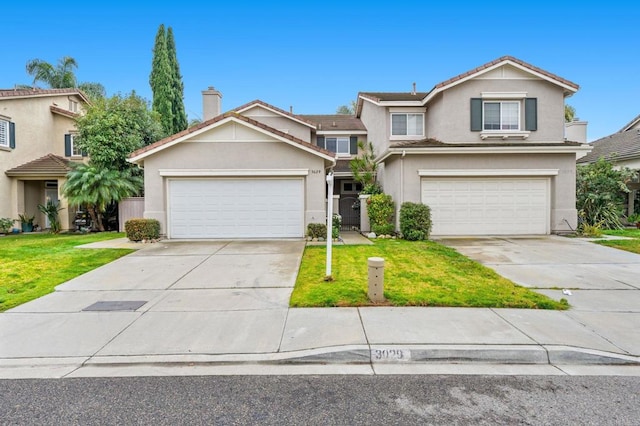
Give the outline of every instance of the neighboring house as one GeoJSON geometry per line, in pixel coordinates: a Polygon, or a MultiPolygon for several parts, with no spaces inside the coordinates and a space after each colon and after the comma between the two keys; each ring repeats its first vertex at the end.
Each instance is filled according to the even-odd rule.
{"type": "Polygon", "coordinates": [[[203,92],[205,122],[132,153],[129,160],[145,169],[145,217],[157,218],[168,238],[302,237],[308,223],[326,221],[326,173],[334,170],[336,179],[334,196],[351,199],[337,209],[344,215],[353,209],[358,188],[348,167],[348,159],[357,154],[357,140],[372,141],[379,165],[378,180],[398,206],[407,201],[428,203],[432,210],[434,235],[538,235],[570,231],[578,225],[575,204],[575,156],[590,151],[590,147],[564,139],[564,99],[579,90],[576,84],[512,57],[504,57],[436,85],[430,92],[385,93],[360,92],[355,116],[325,115],[297,115],[257,100],[220,115],[221,94],[212,88],[203,92]]]}
{"type": "MultiPolygon", "coordinates": [[[[621,167],[626,167],[640,171],[640,115],[632,120],[617,132],[613,134],[599,139],[589,144],[594,148],[589,154],[577,160],[578,165],[592,163],[602,158],[612,162],[621,167]]],[[[640,185],[637,181],[629,184],[630,193],[629,194],[628,214],[636,212],[640,212],[640,185]]]]}
{"type": "Polygon", "coordinates": [[[69,207],[60,194],[60,188],[70,167],[71,161],[83,161],[83,153],[74,145],[75,119],[83,110],[88,101],[84,94],[76,89],[10,89],[0,91],[0,163],[2,170],[0,177],[0,216],[17,219],[19,214],[35,215],[35,221],[42,229],[49,226],[47,219],[37,208],[38,204],[44,204],[49,200],[58,201],[63,209],[59,214],[62,230],[72,229],[74,212],[69,212],[69,207]]]}

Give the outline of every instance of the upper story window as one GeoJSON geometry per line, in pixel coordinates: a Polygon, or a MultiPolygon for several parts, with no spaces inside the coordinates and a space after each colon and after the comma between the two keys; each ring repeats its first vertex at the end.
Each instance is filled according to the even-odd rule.
{"type": "Polygon", "coordinates": [[[317,138],[317,146],[318,146],[341,156],[348,157],[352,155],[357,155],[358,148],[357,136],[328,136],[319,135],[317,138]]]}
{"type": "Polygon", "coordinates": [[[78,111],[78,102],[73,100],[69,99],[69,110],[75,113],[79,112],[78,111]]]}
{"type": "Polygon", "coordinates": [[[75,134],[70,134],[70,136],[71,152],[72,156],[82,156],[82,151],[78,146],[78,145],[75,140],[76,138],[75,134]]]}
{"type": "Polygon", "coordinates": [[[484,110],[483,115],[483,130],[520,130],[520,102],[516,101],[492,102],[484,102],[483,106],[484,110]]]}
{"type": "Polygon", "coordinates": [[[5,120],[0,119],[0,146],[8,147],[9,145],[10,138],[9,137],[9,122],[5,120]]]}
{"type": "Polygon", "coordinates": [[[339,154],[346,155],[350,155],[350,137],[325,137],[326,145],[326,149],[332,152],[339,154]]]}
{"type": "Polygon", "coordinates": [[[418,113],[391,113],[391,136],[423,136],[424,134],[423,126],[424,118],[424,114],[418,113]]]}

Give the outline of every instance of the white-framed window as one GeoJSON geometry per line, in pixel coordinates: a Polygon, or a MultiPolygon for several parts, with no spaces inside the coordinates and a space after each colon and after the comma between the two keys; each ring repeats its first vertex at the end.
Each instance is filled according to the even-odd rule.
{"type": "Polygon", "coordinates": [[[350,137],[326,137],[325,139],[326,149],[329,151],[334,152],[340,155],[346,155],[344,156],[350,155],[350,137]]]}
{"type": "Polygon", "coordinates": [[[485,101],[483,104],[483,130],[520,130],[520,101],[485,101]]]}
{"type": "Polygon", "coordinates": [[[75,113],[79,112],[78,111],[78,102],[73,100],[69,99],[69,110],[75,113]]]}
{"type": "Polygon", "coordinates": [[[391,113],[391,136],[424,136],[424,114],[420,113],[391,113]]]}
{"type": "Polygon", "coordinates": [[[10,143],[9,128],[9,122],[5,120],[1,119],[0,120],[0,146],[8,147],[10,143]]]}
{"type": "Polygon", "coordinates": [[[78,146],[78,145],[75,140],[76,135],[72,134],[70,134],[70,138],[71,152],[72,156],[82,156],[82,151],[78,146]]]}

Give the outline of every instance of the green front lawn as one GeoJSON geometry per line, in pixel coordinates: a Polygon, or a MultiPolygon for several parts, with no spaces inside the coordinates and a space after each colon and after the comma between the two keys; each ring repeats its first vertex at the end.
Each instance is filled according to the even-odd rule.
{"type": "Polygon", "coordinates": [[[306,246],[297,280],[290,302],[292,307],[337,306],[361,306],[372,305],[367,296],[368,267],[367,262],[368,257],[381,257],[385,259],[385,275],[384,294],[390,306],[436,306],[564,309],[569,305],[565,302],[557,302],[547,297],[517,285],[488,268],[461,255],[455,250],[431,241],[415,242],[400,240],[376,240],[374,245],[333,246],[332,282],[325,282],[326,249],[322,246],[306,246]]]}
{"type": "Polygon", "coordinates": [[[134,251],[126,249],[79,249],[74,247],[87,243],[124,237],[124,233],[106,233],[90,234],[42,234],[8,235],[0,238],[0,312],[40,297],[53,291],[55,286],[134,251]]]}
{"type": "Polygon", "coordinates": [[[640,254],[640,229],[625,229],[621,230],[607,230],[603,231],[604,234],[609,235],[629,237],[634,239],[628,240],[600,240],[595,242],[599,244],[635,253],[640,254]]]}

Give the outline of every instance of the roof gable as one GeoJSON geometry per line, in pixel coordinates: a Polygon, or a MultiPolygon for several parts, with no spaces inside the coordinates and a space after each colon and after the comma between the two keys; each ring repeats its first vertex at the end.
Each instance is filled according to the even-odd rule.
{"type": "Polygon", "coordinates": [[[617,132],[620,133],[630,130],[640,128],[640,115],[639,115],[634,118],[621,129],[617,132]]]}
{"type": "Polygon", "coordinates": [[[314,129],[316,128],[315,124],[305,119],[301,116],[283,110],[265,102],[258,100],[253,101],[232,110],[233,111],[240,114],[244,114],[246,112],[256,108],[264,110],[274,114],[291,120],[308,127],[314,129]]]}
{"type": "Polygon", "coordinates": [[[495,60],[482,65],[471,70],[437,84],[433,88],[425,99],[425,103],[440,92],[474,78],[485,76],[484,78],[489,78],[493,75],[495,79],[501,73],[507,76],[512,75],[516,75],[521,78],[526,75],[541,79],[562,87],[567,95],[573,94],[579,89],[578,85],[572,82],[542,69],[510,56],[504,56],[495,60]],[[502,67],[502,71],[494,72],[502,67]]]}
{"type": "Polygon", "coordinates": [[[198,137],[216,128],[219,128],[230,122],[234,122],[246,126],[259,132],[298,148],[319,156],[330,161],[335,161],[335,154],[319,147],[290,135],[233,111],[230,111],[185,130],[149,145],[131,153],[127,161],[139,164],[147,157],[184,141],[189,140],[197,140],[198,137]]]}

